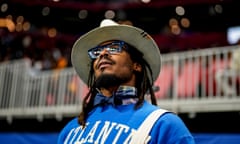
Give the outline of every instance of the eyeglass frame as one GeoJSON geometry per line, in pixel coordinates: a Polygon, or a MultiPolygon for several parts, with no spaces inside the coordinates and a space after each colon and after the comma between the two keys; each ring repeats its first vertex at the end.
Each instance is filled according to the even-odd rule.
{"type": "Polygon", "coordinates": [[[91,60],[94,60],[98,58],[99,57],[101,52],[105,49],[107,49],[107,52],[112,55],[112,54],[116,54],[122,52],[123,48],[127,49],[127,43],[123,41],[113,41],[113,42],[103,45],[99,45],[88,50],[88,55],[91,60]],[[115,49],[115,51],[111,51],[110,49],[114,47],[108,47],[111,46],[116,45],[117,43],[118,47],[113,49],[115,49]],[[93,50],[97,50],[100,49],[100,51],[97,56],[93,53],[97,51],[95,51],[93,50]]]}

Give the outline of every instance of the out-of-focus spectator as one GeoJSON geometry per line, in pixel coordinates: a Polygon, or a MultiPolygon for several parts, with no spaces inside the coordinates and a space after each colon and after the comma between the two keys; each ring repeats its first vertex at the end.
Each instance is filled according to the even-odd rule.
{"type": "Polygon", "coordinates": [[[64,56],[60,50],[60,49],[57,48],[53,50],[53,55],[54,59],[56,62],[56,69],[61,69],[67,67],[68,63],[68,61],[66,57],[64,56]]]}
{"type": "Polygon", "coordinates": [[[225,68],[227,69],[217,71],[215,78],[216,78],[217,85],[220,90],[222,90],[223,94],[226,95],[232,96],[237,95],[237,87],[233,85],[230,84],[235,82],[232,82],[230,83],[231,78],[232,80],[236,80],[236,78],[240,76],[240,44],[239,42],[239,47],[232,52],[231,59],[229,66],[229,67],[225,68]]]}
{"type": "Polygon", "coordinates": [[[42,58],[43,66],[43,70],[51,70],[55,68],[56,68],[56,62],[51,51],[47,51],[47,49],[43,54],[43,60],[42,58]]]}
{"type": "Polygon", "coordinates": [[[62,56],[62,57],[59,58],[57,62],[57,69],[61,69],[67,67],[68,63],[66,58],[62,56]]]}
{"type": "Polygon", "coordinates": [[[35,76],[39,74],[41,72],[43,65],[42,66],[42,61],[38,60],[39,61],[35,61],[32,65],[31,69],[30,70],[30,74],[31,76],[35,76]]]}

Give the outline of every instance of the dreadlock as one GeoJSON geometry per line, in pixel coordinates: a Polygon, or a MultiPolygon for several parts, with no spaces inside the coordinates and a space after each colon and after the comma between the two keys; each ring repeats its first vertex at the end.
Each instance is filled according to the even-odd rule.
{"type": "MultiPolygon", "coordinates": [[[[129,54],[133,62],[136,62],[140,64],[142,68],[142,72],[137,72],[135,71],[136,78],[136,82],[137,94],[139,99],[137,103],[135,105],[135,109],[137,109],[141,107],[144,101],[144,97],[148,91],[150,95],[151,102],[153,105],[157,105],[157,104],[154,92],[152,86],[153,88],[153,82],[152,71],[149,64],[147,62],[143,57],[143,54],[134,47],[128,44],[126,44],[127,46],[126,50],[129,54]]],[[[95,85],[95,81],[93,65],[94,61],[91,61],[90,66],[90,70],[88,78],[88,83],[89,91],[85,97],[84,97],[82,105],[82,110],[79,115],[78,118],[78,123],[83,126],[83,129],[86,125],[86,120],[88,116],[88,114],[94,107],[93,102],[94,104],[94,99],[98,91],[97,90],[95,85]]]]}

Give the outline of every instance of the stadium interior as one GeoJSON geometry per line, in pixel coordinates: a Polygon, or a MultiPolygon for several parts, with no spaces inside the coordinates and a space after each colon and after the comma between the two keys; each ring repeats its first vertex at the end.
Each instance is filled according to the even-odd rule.
{"type": "MultiPolygon", "coordinates": [[[[70,57],[72,45],[79,36],[98,26],[103,19],[112,19],[120,23],[137,26],[143,29],[150,34],[159,46],[163,61],[161,74],[155,84],[156,95],[160,107],[167,108],[177,113],[183,120],[193,134],[210,134],[214,138],[223,138],[222,134],[228,135],[227,140],[231,139],[240,142],[240,71],[237,78],[230,78],[229,80],[236,93],[229,94],[217,87],[215,77],[217,70],[226,68],[229,63],[229,58],[234,50],[240,47],[240,4],[238,0],[0,0],[0,139],[9,139],[19,133],[33,134],[38,133],[49,133],[53,134],[51,142],[44,141],[41,143],[54,143],[57,134],[67,122],[80,112],[81,99],[86,93],[87,89],[72,68],[70,57]]],[[[208,143],[209,139],[198,137],[199,142],[208,143]]],[[[221,144],[220,140],[216,140],[210,144],[216,143],[221,144]]]]}

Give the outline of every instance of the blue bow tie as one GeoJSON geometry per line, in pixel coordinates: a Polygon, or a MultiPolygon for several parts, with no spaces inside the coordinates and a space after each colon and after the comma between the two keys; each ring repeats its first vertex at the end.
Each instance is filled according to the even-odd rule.
{"type": "Polygon", "coordinates": [[[135,87],[127,86],[120,86],[118,89],[111,97],[107,97],[103,95],[100,93],[98,93],[95,97],[94,102],[94,106],[101,105],[108,105],[106,104],[118,105],[132,103],[136,102],[137,95],[137,91],[135,87]]]}
{"type": "Polygon", "coordinates": [[[114,95],[110,97],[107,97],[99,93],[95,96],[94,102],[94,106],[102,105],[102,106],[110,104],[115,105],[121,105],[122,103],[121,97],[120,99],[118,96],[114,95]]]}

